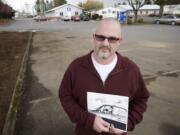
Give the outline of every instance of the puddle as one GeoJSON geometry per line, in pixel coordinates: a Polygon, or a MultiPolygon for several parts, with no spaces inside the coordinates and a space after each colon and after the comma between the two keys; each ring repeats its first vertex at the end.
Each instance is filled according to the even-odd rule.
{"type": "Polygon", "coordinates": [[[156,81],[157,77],[156,75],[143,75],[143,79],[144,79],[146,85],[148,85],[152,82],[156,81]]]}
{"type": "Polygon", "coordinates": [[[173,77],[177,78],[179,75],[178,73],[180,73],[180,70],[175,70],[171,71],[159,71],[154,75],[143,75],[143,79],[144,79],[146,85],[149,85],[151,82],[156,81],[156,80],[158,76],[173,77]]]}
{"type": "MultiPolygon", "coordinates": [[[[43,100],[48,99],[53,96],[49,89],[46,88],[42,85],[44,84],[39,83],[38,77],[36,76],[35,75],[32,69],[32,65],[29,61],[25,80],[24,85],[24,92],[21,101],[20,106],[20,110],[18,110],[17,119],[15,127],[15,135],[23,135],[25,131],[26,135],[27,135],[29,131],[29,135],[31,135],[35,132],[34,131],[30,129],[36,128],[38,127],[34,127],[35,123],[32,118],[28,114],[32,109],[33,105],[38,103],[39,102],[43,100]]],[[[42,111],[43,113],[43,110],[42,111]]]]}
{"type": "Polygon", "coordinates": [[[160,97],[159,95],[152,92],[150,92],[151,97],[153,97],[164,102],[171,104],[177,104],[177,103],[167,99],[163,97],[160,97]]]}
{"type": "Polygon", "coordinates": [[[167,123],[162,123],[159,128],[161,132],[165,135],[180,135],[180,127],[176,125],[169,123],[165,122],[167,123]]]}

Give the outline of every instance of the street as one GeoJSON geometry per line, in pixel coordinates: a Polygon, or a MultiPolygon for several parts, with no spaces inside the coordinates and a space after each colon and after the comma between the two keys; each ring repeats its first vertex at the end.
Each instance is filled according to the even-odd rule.
{"type": "MultiPolygon", "coordinates": [[[[92,35],[94,32],[97,21],[81,22],[65,22],[59,21],[39,22],[35,22],[32,20],[19,20],[12,24],[5,26],[0,26],[0,31],[33,31],[34,33],[28,70],[25,86],[25,90],[22,101],[21,108],[17,121],[15,135],[56,135],[60,134],[69,135],[73,134],[74,125],[70,121],[64,112],[60,104],[58,97],[58,89],[65,70],[72,60],[80,56],[89,52],[92,48],[92,35]]],[[[127,56],[137,64],[140,68],[148,88],[151,94],[148,104],[148,108],[143,120],[130,135],[180,135],[180,108],[179,110],[180,103],[180,90],[179,92],[180,84],[180,37],[179,39],[180,32],[180,26],[160,25],[148,24],[150,25],[123,25],[123,41],[118,51],[123,55],[127,56]]]]}

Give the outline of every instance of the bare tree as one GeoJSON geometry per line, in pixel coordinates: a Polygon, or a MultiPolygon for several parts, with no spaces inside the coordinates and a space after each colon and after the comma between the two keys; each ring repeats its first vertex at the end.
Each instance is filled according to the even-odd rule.
{"type": "Polygon", "coordinates": [[[148,3],[152,0],[128,0],[129,4],[132,8],[134,13],[134,23],[136,23],[138,18],[138,13],[139,9],[147,3],[148,3]]]}

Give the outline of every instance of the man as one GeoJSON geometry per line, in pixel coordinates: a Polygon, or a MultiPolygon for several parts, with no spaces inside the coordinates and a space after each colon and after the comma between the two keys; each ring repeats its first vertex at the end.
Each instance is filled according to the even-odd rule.
{"type": "Polygon", "coordinates": [[[68,115],[72,122],[76,123],[76,135],[99,135],[97,134],[106,135],[114,134],[121,135],[127,134],[123,131],[114,127],[112,124],[107,122],[100,117],[90,113],[87,110],[87,92],[96,92],[101,93],[118,95],[125,96],[129,97],[128,127],[128,132],[134,129],[135,125],[141,121],[143,112],[145,112],[146,108],[146,103],[149,97],[149,93],[146,88],[138,67],[132,61],[125,57],[120,55],[117,51],[118,48],[122,39],[121,26],[117,20],[111,19],[103,19],[99,24],[93,37],[94,45],[94,49],[88,54],[77,59],[72,62],[66,71],[59,90],[59,95],[61,103],[65,111],[68,115]]]}

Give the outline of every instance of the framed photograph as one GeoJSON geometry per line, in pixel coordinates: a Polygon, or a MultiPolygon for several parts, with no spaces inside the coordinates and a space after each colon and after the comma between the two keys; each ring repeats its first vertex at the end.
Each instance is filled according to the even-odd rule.
{"type": "Polygon", "coordinates": [[[120,96],[116,95],[99,93],[91,92],[87,92],[87,104],[88,112],[89,112],[101,117],[108,122],[114,125],[116,129],[117,128],[118,128],[126,132],[127,132],[128,113],[128,110],[129,98],[125,96],[120,96]]]}

